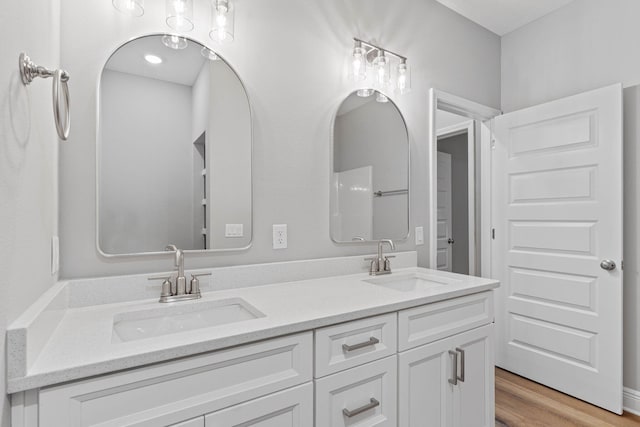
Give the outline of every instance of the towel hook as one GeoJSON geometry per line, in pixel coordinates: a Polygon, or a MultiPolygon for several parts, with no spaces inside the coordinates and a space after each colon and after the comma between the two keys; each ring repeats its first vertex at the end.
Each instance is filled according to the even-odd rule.
{"type": "Polygon", "coordinates": [[[24,85],[28,85],[37,77],[46,78],[53,77],[53,86],[52,90],[54,119],[58,135],[63,141],[68,139],[70,127],[70,96],[68,87],[69,73],[61,69],[51,70],[44,67],[35,65],[24,52],[19,55],[19,68],[22,81],[24,85]]]}

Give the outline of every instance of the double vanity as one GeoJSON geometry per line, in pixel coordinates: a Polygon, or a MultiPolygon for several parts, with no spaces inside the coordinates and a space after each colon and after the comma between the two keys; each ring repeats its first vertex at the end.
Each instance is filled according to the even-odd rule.
{"type": "MultiPolygon", "coordinates": [[[[147,277],[140,276],[60,282],[16,321],[8,332],[8,392],[12,394],[13,427],[40,426],[258,426],[299,427],[451,425],[468,427],[493,425],[493,290],[498,284],[491,280],[408,266],[378,277],[363,273],[209,291],[226,287],[215,283],[234,273],[213,270],[212,282],[203,283],[202,299],[166,304],[159,303],[157,298],[128,300],[117,292],[129,287],[117,282],[136,280],[142,285],[147,277]],[[111,294],[103,291],[111,283],[111,294]]],[[[274,275],[274,265],[253,266],[254,272],[274,275]]],[[[415,259],[415,253],[398,254],[400,267],[413,263],[402,259],[415,259]]],[[[296,266],[303,270],[320,270],[315,266],[296,266]]],[[[153,285],[149,292],[157,292],[160,287],[153,285]]]]}

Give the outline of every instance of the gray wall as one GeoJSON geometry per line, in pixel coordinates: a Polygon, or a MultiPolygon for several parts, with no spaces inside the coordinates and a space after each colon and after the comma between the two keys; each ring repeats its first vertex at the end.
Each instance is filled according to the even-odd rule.
{"type": "Polygon", "coordinates": [[[104,71],[101,83],[101,101],[100,184],[100,246],[103,251],[110,254],[163,251],[167,244],[172,243],[181,248],[193,248],[193,159],[191,111],[192,105],[191,87],[165,81],[109,70],[104,71]]]}
{"type": "MultiPolygon", "coordinates": [[[[418,225],[427,226],[427,142],[428,89],[434,87],[494,107],[500,103],[500,41],[499,37],[451,11],[434,0],[349,0],[305,1],[293,0],[237,1],[235,20],[236,37],[233,43],[216,49],[236,69],[246,85],[254,113],[254,238],[252,249],[236,253],[187,256],[187,268],[362,254],[374,251],[373,246],[342,246],[332,243],[329,236],[330,134],[332,118],[340,103],[355,88],[345,75],[354,36],[377,42],[408,57],[412,67],[413,92],[396,100],[408,123],[412,153],[412,233],[410,239],[399,246],[400,251],[413,249],[413,228],[418,225]],[[288,250],[273,250],[271,225],[288,223],[288,250]]],[[[109,1],[66,0],[62,5],[62,62],[73,72],[74,130],[60,157],[60,226],[62,237],[62,275],[68,278],[166,270],[172,267],[170,256],[124,260],[104,259],[95,250],[95,190],[96,80],[107,57],[122,42],[138,35],[166,31],[163,4],[148,2],[143,18],[131,19],[116,12],[109,1]]],[[[208,42],[209,4],[206,0],[195,0],[195,38],[208,42]]],[[[427,265],[428,245],[418,247],[419,264],[427,265]]]]}
{"type": "MultiPolygon", "coordinates": [[[[59,32],[59,0],[28,0],[17,2],[4,2],[0,20],[3,53],[0,59],[0,335],[0,389],[5,390],[5,332],[7,325],[14,320],[56,280],[50,269],[50,236],[57,234],[58,185],[57,180],[58,146],[62,147],[56,136],[51,105],[51,80],[37,79],[26,89],[20,81],[17,63],[19,52],[26,52],[36,63],[50,67],[60,67],[59,32]]],[[[2,393],[0,400],[0,427],[10,427],[8,398],[2,393]]],[[[72,73],[71,92],[73,97],[73,77],[72,73]]]]}
{"type": "Polygon", "coordinates": [[[468,210],[469,206],[468,199],[468,138],[467,133],[462,134],[438,140],[438,151],[450,154],[452,157],[452,163],[451,167],[452,175],[452,231],[455,242],[453,245],[453,262],[452,264],[453,272],[464,274],[469,274],[469,219],[468,210]]]}
{"type": "Polygon", "coordinates": [[[624,228],[625,232],[624,253],[625,260],[624,283],[624,386],[640,390],[640,342],[638,328],[640,321],[640,293],[638,289],[638,277],[640,270],[640,253],[638,249],[640,226],[640,189],[637,183],[640,176],[640,151],[636,148],[640,142],[640,88],[634,86],[640,83],[640,55],[636,54],[640,31],[637,20],[640,15],[640,2],[633,0],[604,1],[600,0],[577,0],[563,8],[503,37],[502,48],[502,109],[510,111],[622,81],[625,88],[624,171],[624,228]]]}
{"type": "MultiPolygon", "coordinates": [[[[372,166],[372,179],[373,191],[387,191],[408,189],[408,163],[409,147],[406,127],[401,115],[393,103],[380,103],[370,98],[369,102],[336,117],[334,132],[334,172],[341,172],[367,166],[372,166]]],[[[373,224],[372,239],[402,239],[408,235],[408,195],[394,195],[373,198],[373,224]]]]}

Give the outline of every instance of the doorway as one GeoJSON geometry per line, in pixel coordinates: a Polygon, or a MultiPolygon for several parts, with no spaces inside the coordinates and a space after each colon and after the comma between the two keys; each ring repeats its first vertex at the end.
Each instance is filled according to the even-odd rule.
{"type": "Polygon", "coordinates": [[[463,274],[476,275],[476,241],[479,240],[476,235],[476,178],[475,131],[475,122],[465,117],[439,111],[437,118],[438,122],[443,123],[454,121],[459,122],[448,126],[438,129],[437,154],[438,228],[438,242],[437,269],[463,274]]]}

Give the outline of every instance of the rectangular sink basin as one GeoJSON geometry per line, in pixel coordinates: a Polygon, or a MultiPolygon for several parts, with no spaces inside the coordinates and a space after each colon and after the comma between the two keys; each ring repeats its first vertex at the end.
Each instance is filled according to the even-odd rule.
{"type": "Polygon", "coordinates": [[[461,281],[456,279],[429,274],[419,273],[401,273],[397,275],[393,273],[387,276],[368,279],[364,280],[366,282],[375,285],[380,286],[399,291],[406,292],[428,290],[432,290],[437,287],[449,285],[461,281]]]}
{"type": "Polygon", "coordinates": [[[113,320],[113,326],[112,343],[126,342],[210,327],[245,321],[264,317],[266,316],[241,298],[233,298],[224,300],[190,303],[178,303],[174,305],[116,314],[113,320]]]}

